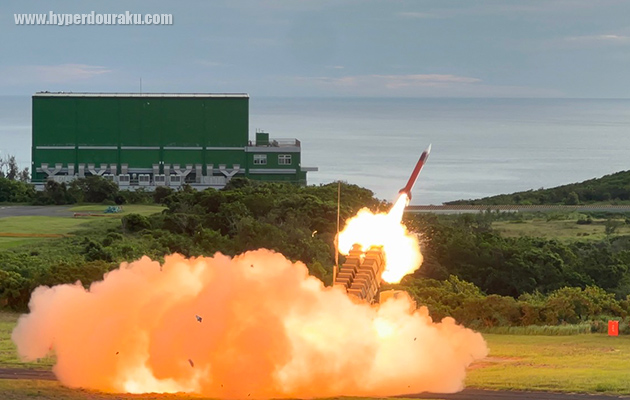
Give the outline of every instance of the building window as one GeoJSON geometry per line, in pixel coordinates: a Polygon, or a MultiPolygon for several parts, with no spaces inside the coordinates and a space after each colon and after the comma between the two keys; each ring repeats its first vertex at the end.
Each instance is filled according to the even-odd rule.
{"type": "Polygon", "coordinates": [[[255,165],[266,165],[267,163],[267,155],[265,154],[254,154],[253,159],[254,166],[255,165]]]}
{"type": "Polygon", "coordinates": [[[292,156],[287,154],[282,154],[278,155],[278,164],[281,165],[291,165],[292,161],[292,156]]]}

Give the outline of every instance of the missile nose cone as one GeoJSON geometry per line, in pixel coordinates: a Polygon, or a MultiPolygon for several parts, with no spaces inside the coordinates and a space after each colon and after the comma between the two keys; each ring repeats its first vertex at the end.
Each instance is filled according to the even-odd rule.
{"type": "Polygon", "coordinates": [[[425,151],[427,154],[427,155],[430,154],[432,146],[432,144],[429,144],[429,145],[425,151]]]}

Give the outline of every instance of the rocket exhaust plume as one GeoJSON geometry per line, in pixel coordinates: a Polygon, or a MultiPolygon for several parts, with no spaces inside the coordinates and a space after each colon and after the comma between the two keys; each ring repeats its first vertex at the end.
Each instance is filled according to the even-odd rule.
{"type": "Polygon", "coordinates": [[[415,311],[407,297],[388,300],[379,306],[353,302],[340,288],[326,287],[317,279],[309,275],[305,264],[291,262],[281,255],[267,250],[256,250],[231,258],[217,253],[213,257],[190,259],[177,255],[167,256],[162,266],[146,257],[135,262],[123,264],[86,290],[79,284],[37,288],[32,295],[29,314],[22,316],[12,335],[22,358],[31,360],[45,356],[52,349],[58,358],[53,370],[63,385],[112,392],[144,393],[149,392],[190,392],[216,398],[294,398],[346,396],[383,396],[423,392],[453,392],[462,389],[466,367],[475,360],[486,356],[487,348],[481,335],[458,325],[449,317],[435,324],[424,306],[415,311]]]}
{"type": "Polygon", "coordinates": [[[408,232],[406,227],[401,223],[404,210],[409,200],[404,192],[398,198],[391,210],[387,213],[373,213],[367,208],[361,209],[356,216],[348,220],[344,229],[339,235],[339,251],[346,256],[355,244],[360,244],[364,251],[373,246],[382,246],[385,254],[385,270],[380,278],[389,283],[397,283],[406,275],[411,273],[419,268],[423,260],[416,236],[408,232]]]}

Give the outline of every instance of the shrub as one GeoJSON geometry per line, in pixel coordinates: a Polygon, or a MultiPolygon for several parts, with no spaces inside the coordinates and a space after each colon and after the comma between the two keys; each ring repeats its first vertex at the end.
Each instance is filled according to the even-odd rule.
{"type": "Polygon", "coordinates": [[[585,218],[580,218],[575,222],[579,225],[588,225],[593,223],[591,216],[590,215],[585,218]]]}
{"type": "Polygon", "coordinates": [[[35,197],[35,191],[32,185],[25,182],[17,181],[2,177],[0,177],[0,202],[31,202],[35,197]]]}
{"type": "Polygon", "coordinates": [[[67,190],[65,183],[60,183],[50,180],[48,180],[44,185],[44,190],[36,193],[33,203],[39,205],[48,205],[52,204],[57,205],[72,204],[77,202],[77,200],[72,193],[67,190]]]}
{"type": "Polygon", "coordinates": [[[167,197],[174,193],[173,189],[168,187],[162,186],[158,186],[153,193],[153,201],[157,204],[162,204],[167,197]]]}
{"type": "Polygon", "coordinates": [[[78,179],[70,183],[69,191],[77,202],[101,203],[106,200],[111,201],[111,204],[115,204],[114,201],[118,194],[119,190],[118,185],[112,181],[99,176],[89,176],[84,178],[78,179]]]}
{"type": "Polygon", "coordinates": [[[120,191],[120,196],[124,199],[124,203],[133,204],[147,204],[152,203],[153,199],[152,197],[152,193],[146,191],[142,188],[139,188],[135,190],[128,190],[120,191]]]}
{"type": "Polygon", "coordinates": [[[144,229],[149,229],[151,225],[148,218],[139,214],[133,213],[123,217],[121,220],[122,222],[122,227],[123,231],[129,233],[138,232],[144,229]]]}
{"type": "Polygon", "coordinates": [[[109,246],[116,241],[122,241],[124,237],[120,234],[115,232],[109,232],[103,240],[103,246],[109,246]]]}

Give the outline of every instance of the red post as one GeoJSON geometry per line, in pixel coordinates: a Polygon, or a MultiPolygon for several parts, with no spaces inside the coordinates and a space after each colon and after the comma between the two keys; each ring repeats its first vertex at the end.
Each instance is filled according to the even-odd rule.
{"type": "Polygon", "coordinates": [[[609,320],[608,323],[608,335],[611,336],[618,336],[619,332],[619,321],[609,320]]]}

